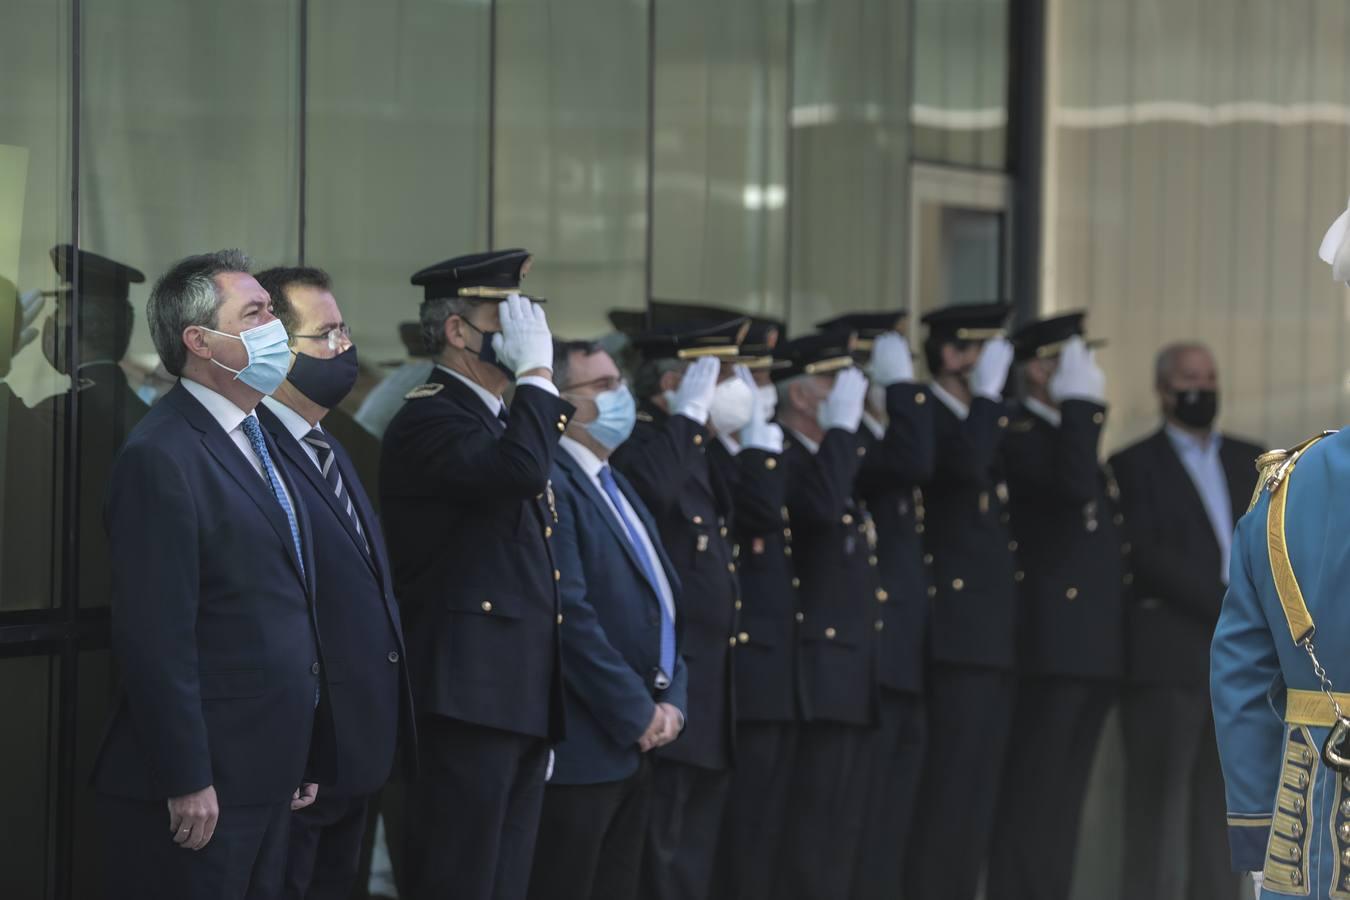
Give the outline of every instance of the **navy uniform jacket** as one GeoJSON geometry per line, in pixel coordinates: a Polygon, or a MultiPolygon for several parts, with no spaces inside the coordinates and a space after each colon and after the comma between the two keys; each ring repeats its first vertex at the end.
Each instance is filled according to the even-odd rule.
{"type": "Polygon", "coordinates": [[[559,648],[557,572],[551,545],[554,518],[549,477],[560,436],[574,407],[535,385],[518,385],[509,413],[510,425],[504,425],[468,386],[440,368],[432,370],[428,385],[405,403],[385,433],[381,464],[382,511],[397,595],[404,611],[413,689],[419,715],[431,714],[530,736],[560,738],[564,728],[559,648]]]}
{"type": "MultiPolygon", "coordinates": [[[[552,784],[588,784],[621,781],[638,769],[640,753],[637,743],[650,725],[656,701],[672,703],[691,721],[687,700],[688,670],[678,653],[669,688],[657,694],[651,680],[660,663],[661,599],[647,578],[622,524],[614,517],[606,499],[567,450],[558,451],[553,477],[558,515],[554,544],[558,566],[563,575],[560,585],[563,612],[562,641],[569,716],[567,738],[557,746],[552,784]]],[[[631,485],[616,471],[614,479],[646,529],[659,558],[651,562],[662,566],[678,604],[680,582],[660,542],[656,524],[631,485]]]]}
{"type": "Polygon", "coordinates": [[[800,583],[801,664],[811,719],[855,725],[872,725],[877,711],[876,662],[879,586],[875,567],[869,564],[871,525],[851,499],[861,455],[857,436],[839,428],[825,433],[817,453],[812,454],[794,434],[786,438],[783,458],[788,471],[787,503],[795,539],[793,557],[800,583]]]}
{"type": "Polygon", "coordinates": [[[796,722],[801,714],[802,690],[797,654],[797,585],[791,553],[791,533],[786,506],[786,469],[779,456],[760,449],[742,448],[735,457],[719,439],[708,452],[709,460],[732,493],[734,510],[731,537],[739,549],[738,566],[741,609],[735,661],[736,710],[738,721],[796,722]]]}
{"type": "Polygon", "coordinates": [[[964,421],[940,401],[935,408],[937,462],[933,479],[926,489],[925,546],[933,558],[934,594],[931,654],[934,660],[945,663],[1011,669],[1015,661],[1016,590],[1014,552],[1008,523],[1006,486],[1002,480],[1000,449],[1008,419],[1004,404],[976,396],[964,421]]]}
{"type": "Polygon", "coordinates": [[[300,443],[266,404],[260,404],[256,413],[289,467],[292,482],[298,488],[296,500],[306,506],[312,529],[314,547],[317,614],[337,732],[339,778],[327,792],[350,796],[369,795],[383,786],[395,768],[396,752],[401,746],[404,775],[412,776],[417,763],[411,691],[406,669],[402,630],[382,532],[349,455],[332,434],[324,432],[360,521],[364,537],[357,532],[346,509],[300,443]]]}
{"type": "MultiPolygon", "coordinates": [[[[1323,898],[1350,896],[1350,781],[1327,766],[1320,755],[1334,718],[1332,702],[1322,693],[1309,656],[1297,643],[1284,612],[1273,568],[1267,530],[1272,495],[1267,490],[1237,527],[1230,568],[1231,579],[1213,637],[1209,686],[1219,751],[1224,773],[1233,868],[1244,871],[1265,870],[1265,893],[1323,898]]],[[[1283,494],[1286,592],[1300,594],[1315,628],[1313,645],[1345,713],[1350,708],[1350,616],[1344,585],[1350,582],[1350,556],[1346,552],[1350,526],[1350,508],[1344,501],[1345,484],[1350,483],[1350,432],[1343,431],[1312,446],[1298,460],[1283,494]]]]}
{"type": "MultiPolygon", "coordinates": [[[[1131,545],[1134,596],[1126,611],[1126,670],[1129,681],[1203,689],[1208,682],[1207,652],[1225,590],[1220,574],[1222,553],[1198,492],[1165,432],[1161,430],[1114,455],[1109,463],[1120,487],[1125,538],[1131,545]]],[[[1224,435],[1219,455],[1227,477],[1234,524],[1245,510],[1257,480],[1253,461],[1262,451],[1253,444],[1224,435]]]]}
{"type": "Polygon", "coordinates": [[[1086,400],[1063,401],[1059,428],[1023,408],[1005,436],[1003,452],[1010,494],[1011,524],[1018,548],[1022,580],[1020,584],[1019,669],[1035,674],[1118,679],[1124,674],[1124,640],[1125,546],[1116,519],[1119,490],[1099,461],[1098,450],[1106,408],[1086,400]]]}
{"type": "Polygon", "coordinates": [[[682,583],[678,614],[682,652],[689,667],[689,719],[681,739],[656,752],[665,759],[716,770],[728,767],[732,763],[734,710],[731,649],[736,642],[737,585],[733,550],[726,531],[733,508],[729,493],[710,467],[705,452],[712,438],[706,428],[681,415],[669,416],[652,404],[643,402],[634,434],[612,455],[611,464],[628,478],[655,520],[665,548],[682,583]]]}
{"type": "Polygon", "coordinates": [[[931,477],[935,463],[934,402],[923,386],[902,382],[886,388],[886,401],[889,423],[880,439],[865,425],[858,431],[865,452],[854,489],[875,522],[881,583],[884,593],[879,670],[881,685],[894,690],[917,693],[923,690],[927,628],[932,600],[927,591],[931,584],[922,541],[923,494],[919,486],[931,477]]]}
{"type": "Polygon", "coordinates": [[[275,445],[268,452],[293,501],[304,553],[303,570],[286,516],[275,495],[215,419],[180,383],[149,411],[133,431],[112,469],[105,518],[111,547],[111,649],[121,675],[119,698],[93,771],[96,790],[115,796],[160,802],[214,785],[221,806],[284,803],[303,781],[334,782],[333,731],[313,610],[315,566],[309,520],[296,481],[290,477],[275,445]],[[316,707],[316,690],[326,698],[316,707]]]}

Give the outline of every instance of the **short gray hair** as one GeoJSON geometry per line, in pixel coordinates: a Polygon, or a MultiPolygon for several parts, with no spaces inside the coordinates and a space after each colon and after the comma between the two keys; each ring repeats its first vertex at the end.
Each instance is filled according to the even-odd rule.
{"type": "Polygon", "coordinates": [[[1213,354],[1208,345],[1198,341],[1179,341],[1164,346],[1156,355],[1154,370],[1156,387],[1166,387],[1175,369],[1177,358],[1184,353],[1194,351],[1201,351],[1213,358],[1213,354]]]}
{"type": "Polygon", "coordinates": [[[666,372],[681,371],[686,367],[686,361],[672,358],[662,358],[642,361],[638,366],[633,377],[633,390],[636,397],[640,400],[650,399],[660,392],[660,383],[666,372]]]}
{"type": "Polygon", "coordinates": [[[182,339],[183,330],[192,326],[215,328],[218,323],[218,310],[224,299],[215,280],[218,275],[235,272],[249,273],[250,259],[241,251],[234,248],[190,256],[175,263],[156,283],[147,304],[147,319],[153,341],[166,370],[174,376],[180,376],[187,359],[187,351],[182,339]]]}
{"type": "Polygon", "coordinates": [[[424,343],[430,356],[439,357],[446,347],[445,325],[449,318],[456,315],[466,320],[470,311],[478,301],[455,296],[438,298],[424,301],[420,309],[419,317],[424,343]]]}

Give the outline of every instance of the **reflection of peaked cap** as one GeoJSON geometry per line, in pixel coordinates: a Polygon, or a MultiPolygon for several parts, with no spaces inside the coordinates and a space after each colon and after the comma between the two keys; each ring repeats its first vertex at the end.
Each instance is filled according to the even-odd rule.
{"type": "MultiPolygon", "coordinates": [[[[1071,337],[1085,335],[1085,311],[1075,311],[1031,321],[1019,328],[1010,338],[1015,350],[1015,359],[1020,362],[1036,358],[1051,358],[1057,356],[1071,337]]],[[[1088,347],[1104,346],[1105,340],[1088,341],[1088,347]]]]}
{"type": "Polygon", "coordinates": [[[957,341],[985,341],[1004,336],[1006,322],[1011,312],[1011,304],[1004,302],[952,305],[928,313],[921,320],[927,326],[932,337],[942,340],[957,341]]]}
{"type": "MultiPolygon", "coordinates": [[[[519,248],[460,256],[427,266],[414,274],[410,280],[412,284],[425,288],[424,300],[458,297],[480,300],[501,300],[511,293],[518,293],[520,285],[530,268],[532,256],[525,250],[519,248]]],[[[530,296],[533,302],[545,302],[543,298],[530,296]]]]}
{"type": "Polygon", "coordinates": [[[83,296],[126,300],[129,294],[129,285],[145,282],[145,275],[135,268],[88,251],[76,248],[69,244],[61,244],[52,248],[50,254],[54,267],[65,283],[74,283],[78,274],[79,289],[83,296]]]}
{"type": "Polygon", "coordinates": [[[774,380],[782,380],[801,375],[821,375],[828,374],[855,366],[856,334],[850,331],[835,330],[796,338],[779,345],[773,356],[780,366],[773,373],[774,380]]]}

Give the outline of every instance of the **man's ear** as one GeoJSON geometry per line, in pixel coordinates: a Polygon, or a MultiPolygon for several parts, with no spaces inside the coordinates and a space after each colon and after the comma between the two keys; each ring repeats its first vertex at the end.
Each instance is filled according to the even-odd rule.
{"type": "Polygon", "coordinates": [[[188,353],[200,359],[209,360],[213,355],[206,341],[206,333],[200,326],[189,326],[184,328],[180,337],[188,353]]]}
{"type": "Polygon", "coordinates": [[[673,391],[677,389],[682,379],[682,372],[672,370],[663,373],[658,383],[658,385],[661,391],[673,391]]]}
{"type": "Polygon", "coordinates": [[[448,317],[443,327],[443,333],[447,344],[461,350],[466,349],[468,345],[465,336],[468,327],[460,315],[453,315],[448,317]]]}

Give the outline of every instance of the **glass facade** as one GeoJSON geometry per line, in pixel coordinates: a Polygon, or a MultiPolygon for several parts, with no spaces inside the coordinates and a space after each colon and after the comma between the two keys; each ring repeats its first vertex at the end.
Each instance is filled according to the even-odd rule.
{"type": "MultiPolygon", "coordinates": [[[[407,278],[429,262],[490,247],[526,246],[536,255],[528,287],[550,299],[549,320],[560,337],[602,335],[610,308],[641,308],[651,299],[713,304],[788,320],[790,333],[844,309],[911,304],[912,173],[916,159],[982,174],[1005,167],[1008,0],[931,1],[891,0],[408,0],[394,5],[341,0],[102,0],[10,0],[0,30],[0,465],[0,751],[0,894],[45,900],[98,896],[98,842],[86,782],[115,685],[107,645],[107,548],[101,506],[112,461],[124,437],[166,386],[143,317],[152,282],[171,262],[190,253],[239,246],[261,267],[302,262],[326,268],[361,352],[364,377],[348,403],[352,414],[371,385],[406,358],[397,323],[415,318],[420,295],[407,278]],[[139,269],[124,301],[57,267],[67,244],[139,269]]],[[[980,246],[980,222],[952,214],[947,241],[958,259],[980,246]]],[[[953,276],[930,302],[985,289],[953,276]]]]}

